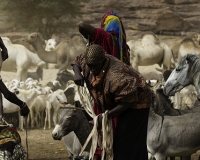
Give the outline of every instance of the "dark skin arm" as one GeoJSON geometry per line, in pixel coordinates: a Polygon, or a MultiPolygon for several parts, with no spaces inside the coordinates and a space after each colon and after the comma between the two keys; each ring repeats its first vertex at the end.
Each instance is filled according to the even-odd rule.
{"type": "Polygon", "coordinates": [[[2,50],[2,59],[3,61],[7,59],[8,57],[8,52],[6,47],[3,42],[3,41],[0,36],[0,47],[2,50]]]}
{"type": "Polygon", "coordinates": [[[75,74],[74,76],[74,80],[75,84],[79,85],[80,86],[84,86],[84,80],[83,75],[82,75],[80,70],[78,66],[77,65],[73,65],[73,70],[75,74]]]}
{"type": "Polygon", "coordinates": [[[89,37],[93,37],[95,33],[95,27],[92,26],[83,22],[80,22],[79,25],[79,31],[84,37],[84,38],[88,39],[89,37]]]}
{"type": "MultiPolygon", "coordinates": [[[[108,117],[109,119],[121,114],[122,113],[128,109],[132,106],[134,105],[131,103],[121,103],[119,104],[114,108],[108,112],[108,117]]],[[[102,126],[102,115],[99,115],[98,120],[98,130],[101,130],[102,126]]]]}
{"type": "MultiPolygon", "coordinates": [[[[12,103],[13,103],[19,106],[20,108],[20,112],[21,116],[27,116],[29,113],[29,109],[27,105],[17,97],[14,93],[10,92],[3,82],[4,81],[0,80],[0,90],[2,94],[3,94],[6,99],[12,103]]],[[[1,111],[2,113],[0,114],[3,114],[3,111],[1,111]]]]}
{"type": "Polygon", "coordinates": [[[19,99],[18,98],[14,93],[10,92],[3,82],[4,81],[0,80],[0,90],[1,92],[7,100],[19,106],[22,106],[23,105],[23,101],[22,101],[19,99]]]}
{"type": "Polygon", "coordinates": [[[108,112],[108,118],[112,118],[122,113],[128,109],[132,106],[134,105],[131,103],[121,103],[119,104],[114,108],[108,112]]]}

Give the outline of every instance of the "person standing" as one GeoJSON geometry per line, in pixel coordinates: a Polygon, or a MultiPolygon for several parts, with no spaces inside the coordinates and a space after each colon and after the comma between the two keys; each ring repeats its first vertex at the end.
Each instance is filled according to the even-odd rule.
{"type": "Polygon", "coordinates": [[[78,85],[83,86],[85,81],[87,87],[97,106],[101,113],[98,117],[98,129],[101,130],[102,118],[101,114],[108,110],[108,118],[112,119],[116,117],[118,118],[115,131],[113,142],[113,146],[114,160],[147,160],[148,158],[146,142],[147,134],[147,130],[149,110],[151,104],[152,98],[152,94],[151,90],[145,80],[143,76],[137,71],[131,67],[122,62],[113,56],[105,53],[104,49],[100,46],[96,44],[92,44],[86,49],[86,53],[83,53],[77,56],[75,60],[71,64],[75,73],[74,78],[74,82],[78,85]]]}
{"type": "MultiPolygon", "coordinates": [[[[17,97],[14,93],[10,92],[3,82],[1,76],[0,77],[0,92],[1,93],[3,94],[6,99],[12,103],[13,103],[19,106],[20,108],[20,112],[21,116],[26,116],[28,115],[30,111],[28,107],[25,102],[24,102],[17,97]]],[[[3,61],[5,61],[8,57],[8,52],[6,47],[3,42],[2,38],[0,36],[0,44],[1,52],[0,69],[1,69],[3,61]]],[[[0,121],[1,123],[3,112],[2,96],[0,93],[0,98],[1,105],[0,110],[0,121]]]]}
{"type": "Polygon", "coordinates": [[[79,27],[79,31],[84,37],[85,38],[89,40],[89,44],[97,44],[104,48],[106,54],[110,54],[127,64],[130,65],[130,57],[129,48],[127,44],[126,43],[126,35],[123,24],[120,17],[119,17],[117,13],[111,10],[110,10],[103,15],[101,19],[101,24],[100,28],[96,28],[92,26],[89,24],[82,22],[80,22],[79,27]]]}

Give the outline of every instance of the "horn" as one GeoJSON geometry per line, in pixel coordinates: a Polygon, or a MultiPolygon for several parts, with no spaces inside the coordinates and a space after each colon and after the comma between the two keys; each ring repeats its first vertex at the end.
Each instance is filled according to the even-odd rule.
{"type": "Polygon", "coordinates": [[[162,68],[155,68],[156,70],[162,73],[164,72],[164,69],[162,68]]]}

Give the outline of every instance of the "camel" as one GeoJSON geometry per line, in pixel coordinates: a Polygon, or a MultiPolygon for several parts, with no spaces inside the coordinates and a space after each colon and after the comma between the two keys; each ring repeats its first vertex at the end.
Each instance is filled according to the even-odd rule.
{"type": "Polygon", "coordinates": [[[45,51],[44,47],[42,46],[43,42],[43,39],[42,39],[40,34],[36,32],[35,32],[28,35],[27,41],[33,45],[37,51],[38,56],[44,61],[47,63],[52,63],[57,64],[59,71],[63,70],[64,69],[72,69],[71,65],[70,64],[78,54],[85,52],[86,48],[86,45],[82,37],[80,36],[75,36],[70,40],[65,40],[59,43],[56,47],[54,51],[45,51]]]}
{"type": "Polygon", "coordinates": [[[25,41],[25,38],[22,38],[18,39],[14,39],[10,41],[14,44],[20,44],[24,46],[29,50],[34,53],[36,53],[36,51],[33,47],[33,46],[29,44],[29,43],[25,41]]]}
{"type": "Polygon", "coordinates": [[[192,38],[185,38],[179,43],[177,43],[173,45],[170,47],[173,52],[173,57],[175,62],[175,66],[180,60],[180,59],[189,53],[193,53],[195,52],[199,57],[200,55],[200,46],[197,44],[195,42],[192,38]]]}
{"type": "Polygon", "coordinates": [[[131,64],[134,69],[138,70],[138,66],[146,66],[156,64],[162,66],[163,63],[163,68],[164,70],[172,68],[171,67],[172,52],[171,50],[165,43],[161,42],[160,41],[153,33],[146,33],[141,36],[141,39],[135,40],[131,40],[127,42],[130,48],[130,60],[131,64]]]}
{"type": "Polygon", "coordinates": [[[3,62],[1,71],[16,72],[17,72],[17,76],[16,78],[21,81],[25,81],[27,77],[27,75],[28,69],[32,66],[37,66],[44,67],[42,66],[46,63],[40,59],[37,54],[34,53],[28,50],[25,46],[18,44],[13,44],[8,37],[2,37],[2,39],[6,47],[7,47],[8,53],[9,58],[3,62]]]}

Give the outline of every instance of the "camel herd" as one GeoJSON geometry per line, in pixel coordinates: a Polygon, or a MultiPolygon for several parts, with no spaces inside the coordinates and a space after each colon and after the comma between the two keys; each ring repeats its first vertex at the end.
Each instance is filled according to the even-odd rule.
{"type": "MultiPolygon", "coordinates": [[[[13,43],[11,41],[9,38],[5,37],[2,38],[4,42],[8,49],[9,59],[4,62],[2,67],[2,71],[17,72],[17,80],[26,80],[27,76],[28,69],[33,66],[36,67],[40,66],[43,67],[45,63],[51,63],[56,64],[59,70],[60,71],[64,69],[71,69],[70,62],[79,54],[85,51],[86,47],[86,43],[82,36],[78,35],[75,36],[70,39],[64,40],[58,43],[55,39],[44,40],[40,34],[35,32],[28,35],[27,39],[23,39],[23,44],[25,40],[27,42],[35,51],[35,53],[26,48],[24,45],[20,44],[13,43]]],[[[151,33],[146,33],[141,35],[141,38],[137,39],[130,40],[126,43],[130,46],[130,59],[132,67],[138,70],[138,66],[146,66],[150,65],[157,64],[164,70],[174,68],[178,62],[182,57],[188,53],[192,53],[194,52],[198,55],[200,55],[200,48],[199,44],[195,43],[192,38],[185,38],[179,43],[174,44],[170,46],[160,40],[155,34],[151,33]]],[[[199,38],[197,35],[197,39],[199,38]]]]}

